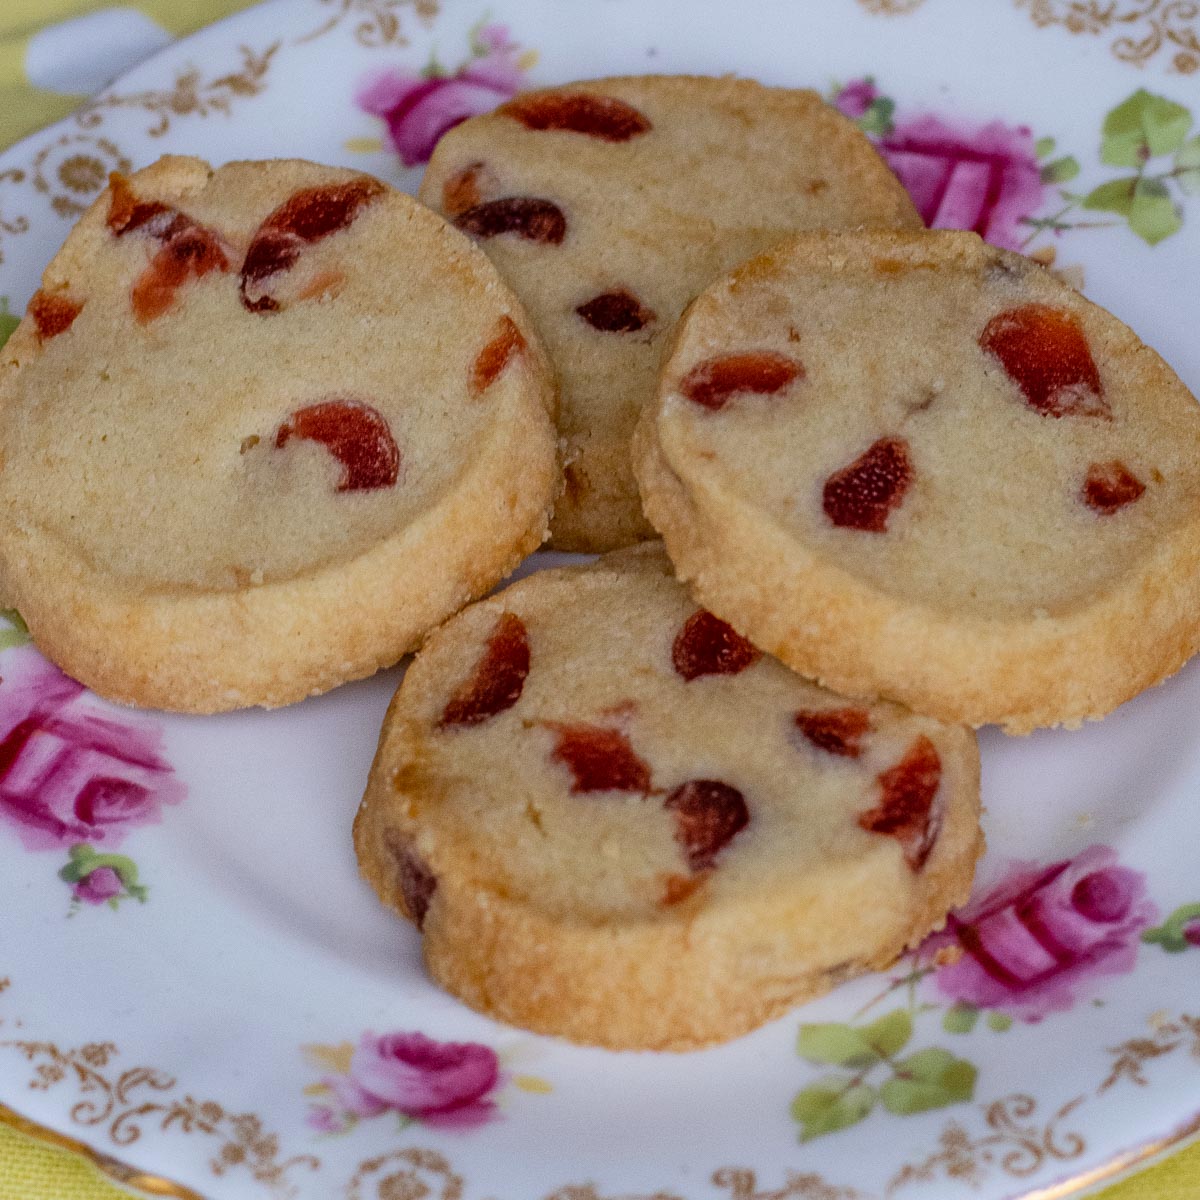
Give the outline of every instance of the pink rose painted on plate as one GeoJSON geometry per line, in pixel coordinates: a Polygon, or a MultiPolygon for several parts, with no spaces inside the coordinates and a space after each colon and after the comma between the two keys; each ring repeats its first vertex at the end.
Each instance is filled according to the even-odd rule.
{"type": "Polygon", "coordinates": [[[389,67],[366,78],[355,99],[361,109],[385,120],[392,145],[407,168],[427,162],[438,140],[448,130],[469,117],[488,112],[516,93],[523,86],[524,58],[517,43],[511,41],[506,26],[490,24],[473,31],[470,41],[471,57],[449,74],[432,61],[419,73],[389,67]]]}
{"type": "Polygon", "coordinates": [[[935,981],[943,996],[978,1009],[991,1009],[1028,1022],[1037,1022],[1049,1014],[1068,1010],[1103,977],[1127,973],[1135,967],[1140,934],[1158,918],[1158,909],[1146,896],[1145,876],[1118,864],[1114,850],[1097,845],[1070,859],[1044,867],[1015,863],[1002,880],[949,918],[946,929],[928,940],[923,947],[926,957],[952,945],[962,952],[956,961],[936,967],[935,981]]]}
{"type": "Polygon", "coordinates": [[[118,907],[127,898],[145,902],[148,893],[131,858],[111,852],[136,828],[161,822],[163,807],[181,801],[185,789],[161,754],[161,733],[149,722],[130,723],[114,720],[89,703],[85,689],[31,649],[11,649],[4,655],[0,685],[0,826],[9,826],[28,850],[68,850],[68,861],[57,874],[71,889],[71,915],[84,906],[118,907]]]}
{"type": "MultiPolygon", "coordinates": [[[[492,1049],[479,1043],[439,1042],[416,1032],[398,1032],[380,1036],[367,1031],[353,1050],[344,1073],[325,1076],[315,1090],[329,1095],[333,1102],[314,1106],[309,1115],[309,1126],[326,1133],[345,1132],[360,1120],[395,1111],[407,1122],[418,1122],[437,1129],[464,1131],[483,1125],[497,1116],[493,1094],[502,1080],[498,1057],[492,1049]]],[[[318,1061],[336,1061],[339,1049],[313,1048],[324,1052],[318,1061]]]]}
{"type": "Polygon", "coordinates": [[[975,129],[956,128],[933,114],[901,122],[878,143],[880,151],[908,191],[928,227],[972,230],[994,245],[1018,250],[1029,232],[1022,223],[1042,208],[1045,192],[1031,128],[994,121],[975,129]]]}
{"type": "MultiPolygon", "coordinates": [[[[1029,127],[1002,119],[963,121],[929,113],[896,115],[896,101],[882,93],[869,75],[833,88],[828,99],[867,134],[910,193],[923,220],[930,227],[972,230],[996,246],[1025,252],[1043,234],[1059,235],[1074,230],[1107,228],[1126,222],[1131,232],[1153,247],[1183,226],[1183,199],[1200,191],[1200,137],[1191,136],[1192,118],[1188,108],[1169,98],[1139,89],[1105,115],[1100,132],[1100,162],[1128,170],[1080,193],[1065,187],[1081,173],[1080,162],[1071,154],[1055,156],[1055,138],[1035,135],[1029,127]]],[[[1043,246],[1037,255],[1045,262],[1053,261],[1053,246],[1043,246]]]]}
{"type": "Polygon", "coordinates": [[[117,846],[132,829],[161,821],[162,807],[179,802],[185,790],[161,754],[161,735],[153,726],[115,721],[80,702],[86,690],[32,650],[10,651],[4,660],[0,694],[0,824],[8,824],[29,850],[65,848],[85,841],[108,849],[117,846]]]}

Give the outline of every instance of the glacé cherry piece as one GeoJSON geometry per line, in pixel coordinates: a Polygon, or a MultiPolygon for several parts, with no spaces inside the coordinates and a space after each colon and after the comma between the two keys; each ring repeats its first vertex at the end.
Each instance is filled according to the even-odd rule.
{"type": "Polygon", "coordinates": [[[1145,491],[1145,485],[1119,460],[1090,464],[1081,494],[1086,504],[1101,515],[1110,515],[1126,505],[1138,500],[1145,491]]]}
{"type": "Polygon", "coordinates": [[[773,351],[754,351],[714,357],[699,363],[686,374],[679,384],[680,393],[693,403],[714,411],[722,409],[733,395],[744,392],[768,395],[780,392],[805,374],[803,366],[799,361],[773,351]]]}
{"type": "Polygon", "coordinates": [[[337,488],[339,492],[381,489],[395,485],[399,476],[400,454],[386,419],[373,407],[361,401],[335,399],[320,402],[295,411],[280,427],[275,438],[276,448],[284,448],[292,437],[317,442],[324,446],[343,468],[337,488]]]}
{"type": "Polygon", "coordinates": [[[241,269],[240,292],[244,306],[251,311],[270,312],[278,309],[278,302],[268,295],[249,296],[248,288],[292,267],[305,245],[319,241],[348,227],[363,209],[386,190],[379,181],[364,176],[342,183],[323,185],[300,190],[269,214],[259,227],[250,243],[241,269]]]}
{"type": "Polygon", "coordinates": [[[627,141],[650,130],[652,124],[639,110],[618,98],[585,93],[537,93],[517,97],[497,108],[497,114],[515,119],[533,131],[564,131],[582,134],[614,143],[627,141]]]}
{"type": "Polygon", "coordinates": [[[115,236],[120,237],[143,228],[151,222],[155,223],[155,232],[161,231],[177,212],[162,202],[140,200],[133,191],[126,176],[115,172],[109,176],[110,190],[110,204],[106,222],[109,229],[115,236]]]}
{"type": "Polygon", "coordinates": [[[212,272],[226,272],[230,265],[223,249],[215,234],[180,214],[160,237],[162,245],[134,284],[131,295],[132,310],[139,323],[145,324],[163,315],[174,305],[178,289],[191,278],[201,278],[212,272]]]}
{"type": "Polygon", "coordinates": [[[469,385],[470,394],[478,398],[497,379],[512,357],[526,347],[525,339],[511,317],[503,315],[498,322],[498,331],[479,353],[472,367],[469,385]]]}
{"type": "Polygon", "coordinates": [[[732,675],[741,672],[759,659],[760,653],[749,641],[740,635],[728,624],[705,609],[700,609],[690,616],[675,639],[672,648],[672,660],[676,672],[687,681],[708,675],[732,675]]]}
{"type": "Polygon", "coordinates": [[[545,722],[546,727],[556,733],[556,744],[550,756],[570,768],[573,776],[571,792],[575,794],[613,790],[648,794],[651,790],[651,773],[649,765],[634,751],[626,734],[618,729],[583,723],[567,723],[545,722]]]}
{"type": "Polygon", "coordinates": [[[511,233],[525,240],[546,244],[561,244],[566,234],[566,220],[560,208],[549,200],[532,197],[509,197],[476,204],[454,216],[454,224],[462,231],[475,238],[486,239],[511,233]]]}
{"type": "Polygon", "coordinates": [[[927,860],[940,830],[941,812],[934,804],[939,790],[942,767],[936,748],[927,736],[919,734],[898,764],[878,776],[881,798],[880,805],[859,815],[858,823],[866,831],[895,837],[900,844],[907,864],[914,871],[919,871],[927,860]]]}
{"type": "Polygon", "coordinates": [[[700,779],[686,782],[673,790],[664,801],[664,806],[675,815],[676,839],[682,849],[693,873],[711,869],[719,853],[749,822],[749,812],[743,795],[738,789],[718,780],[700,779]]]}
{"type": "Polygon", "coordinates": [[[442,187],[442,211],[449,216],[453,217],[481,203],[487,193],[496,189],[499,183],[493,171],[482,161],[476,161],[447,177],[442,187]]]}
{"type": "Polygon", "coordinates": [[[913,479],[908,443],[902,438],[889,437],[879,439],[854,461],[829,477],[823,488],[823,508],[830,521],[836,526],[869,532],[885,532],[891,512],[900,506],[913,479]]]}
{"type": "Polygon", "coordinates": [[[33,319],[38,336],[43,341],[53,338],[68,330],[82,310],[83,304],[72,300],[62,294],[48,293],[39,289],[30,300],[28,310],[33,319]]]}
{"type": "Polygon", "coordinates": [[[463,682],[448,702],[438,723],[439,727],[468,726],[478,724],[512,707],[520,698],[530,667],[530,650],[526,625],[517,615],[505,611],[499,618],[484,651],[471,676],[463,682]]]}
{"type": "Polygon", "coordinates": [[[419,930],[422,929],[432,898],[437,888],[437,878],[417,853],[410,839],[390,828],[384,835],[385,844],[396,865],[397,880],[406,911],[419,930]]]}
{"type": "Polygon", "coordinates": [[[1110,411],[1087,339],[1077,319],[1068,311],[1035,302],[1000,313],[990,319],[979,337],[979,346],[996,357],[1034,410],[1048,417],[1083,416],[1109,418],[1110,411]]]}
{"type": "Polygon", "coordinates": [[[627,289],[616,289],[600,294],[576,308],[576,313],[597,331],[622,333],[636,332],[655,320],[656,314],[642,305],[636,296],[627,289]]]}
{"type": "Polygon", "coordinates": [[[834,709],[816,710],[802,710],[795,713],[794,724],[807,740],[820,749],[835,756],[857,758],[862,754],[862,739],[871,729],[869,714],[865,710],[852,707],[834,709]]]}

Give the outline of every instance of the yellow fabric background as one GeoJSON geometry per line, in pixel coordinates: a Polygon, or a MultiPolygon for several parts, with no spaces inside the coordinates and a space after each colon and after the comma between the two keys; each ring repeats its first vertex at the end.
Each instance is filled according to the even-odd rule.
{"type": "MultiPolygon", "coordinates": [[[[24,55],[30,36],[45,26],[114,5],[108,0],[0,0],[0,148],[64,115],[84,97],[48,91],[30,85],[24,73],[24,55]]],[[[69,1151],[39,1141],[0,1123],[0,1200],[128,1200],[132,1193],[110,1184],[90,1161],[69,1151]]],[[[1200,1144],[1127,1181],[1102,1192],[1098,1200],[1200,1200],[1200,1144]]],[[[249,4],[249,0],[120,0],[123,6],[138,8],[170,33],[179,36],[249,4]]]]}

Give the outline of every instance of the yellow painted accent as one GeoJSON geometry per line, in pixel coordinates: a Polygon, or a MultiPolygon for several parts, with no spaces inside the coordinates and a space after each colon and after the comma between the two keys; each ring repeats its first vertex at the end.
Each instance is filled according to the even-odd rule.
{"type": "Polygon", "coordinates": [[[350,1041],[338,1044],[309,1044],[302,1047],[305,1056],[316,1067],[337,1074],[348,1074],[355,1046],[350,1041]]]}
{"type": "Polygon", "coordinates": [[[380,152],[383,148],[383,143],[379,137],[351,137],[344,142],[344,148],[352,153],[359,153],[366,154],[380,152]]]}
{"type": "Polygon", "coordinates": [[[535,49],[530,48],[521,53],[517,60],[518,67],[523,71],[527,71],[533,68],[539,60],[539,52],[535,49]]]}
{"type": "Polygon", "coordinates": [[[553,1086],[547,1081],[539,1077],[531,1075],[518,1075],[513,1078],[513,1082],[516,1087],[523,1091],[536,1094],[550,1094],[553,1090],[553,1086]]]}

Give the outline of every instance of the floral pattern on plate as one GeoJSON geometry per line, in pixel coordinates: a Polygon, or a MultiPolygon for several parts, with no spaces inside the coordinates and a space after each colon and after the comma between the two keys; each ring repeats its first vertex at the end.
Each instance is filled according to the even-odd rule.
{"type": "Polygon", "coordinates": [[[0,825],[8,828],[28,851],[67,850],[69,857],[59,876],[72,887],[72,913],[82,904],[116,907],[126,898],[145,901],[148,891],[139,881],[137,867],[129,857],[111,853],[134,829],[161,822],[164,807],[180,803],[185,790],[161,752],[161,733],[150,721],[115,721],[84,701],[85,689],[31,649],[11,649],[4,655],[0,691],[0,825]]]}
{"type": "Polygon", "coordinates": [[[1084,194],[1062,187],[1080,175],[1080,163],[1073,155],[1055,156],[1055,139],[1035,136],[1030,127],[997,120],[974,126],[936,114],[898,115],[896,101],[880,92],[871,76],[834,88],[829,99],[876,141],[878,149],[910,192],[927,226],[973,230],[997,246],[1024,251],[1044,232],[1057,233],[1119,222],[1078,218],[1081,211],[1111,213],[1152,246],[1178,231],[1183,221],[1182,200],[1200,191],[1200,135],[1188,137],[1193,123],[1189,108],[1141,88],[1104,115],[1099,158],[1105,164],[1129,169],[1133,172],[1100,183],[1084,194]]]}
{"type": "Polygon", "coordinates": [[[536,52],[522,51],[518,43],[512,40],[506,25],[479,23],[469,34],[469,57],[452,71],[447,71],[433,57],[419,73],[391,67],[374,72],[361,84],[355,100],[362,110],[380,118],[386,123],[390,144],[407,168],[427,163],[440,136],[465,119],[490,111],[525,86],[525,75],[536,61],[536,52]]]}
{"type": "MultiPolygon", "coordinates": [[[[994,1199],[1101,1177],[1194,1132],[1200,1017],[1195,1005],[1200,915],[1189,829],[1200,765],[1192,727],[1200,677],[1193,669],[1094,727],[1012,743],[984,734],[991,854],[1018,863],[958,916],[1019,983],[1002,990],[962,943],[927,948],[890,977],[859,980],[735,1044],[693,1056],[614,1056],[529,1037],[556,1092],[554,1105],[523,1101],[548,1085],[514,1073],[501,1028],[455,1005],[425,978],[409,931],[385,921],[356,879],[343,835],[389,689],[371,680],[283,713],[190,719],[113,715],[84,694],[61,705],[64,720],[86,711],[137,731],[161,760],[159,728],[170,731],[174,770],[157,773],[158,806],[123,824],[122,840],[88,834],[53,848],[81,912],[144,886],[119,860],[133,845],[148,874],[174,883],[131,921],[43,922],[46,851],[27,853],[6,815],[9,927],[41,932],[11,939],[0,967],[6,1063],[0,1101],[220,1200],[283,1196],[380,1200],[411,1196],[827,1200],[919,1193],[933,1200],[994,1199]],[[416,1091],[392,1092],[351,1067],[363,1041],[296,1054],[333,1028],[402,1031],[392,1048],[474,1046],[461,1106],[482,1119],[448,1130],[416,1091]],[[1026,901],[1043,911],[1067,953],[1046,973],[1012,935],[1026,901]],[[867,1099],[861,1091],[840,1107],[819,1094],[789,1113],[798,1090],[862,1071],[871,1113],[833,1129],[867,1099]],[[797,1026],[849,1028],[803,1038],[812,1063],[797,1058],[797,1026]],[[54,988],[66,963],[87,976],[87,989],[54,988]],[[184,777],[193,797],[184,810],[170,797],[184,777]]],[[[928,151],[955,179],[955,218],[1038,254],[1069,244],[1101,303],[1151,335],[1195,389],[1193,263],[1200,229],[1191,209],[1200,171],[1189,81],[1166,73],[1137,93],[1129,66],[1013,21],[993,59],[973,58],[970,6],[925,5],[913,20],[884,22],[852,2],[810,8],[804,40],[767,10],[750,24],[736,6],[702,0],[686,25],[629,0],[579,8],[568,22],[551,0],[495,4],[484,26],[475,7],[369,0],[279,0],[169,50],[70,119],[7,153],[0,167],[0,290],[19,308],[73,218],[97,195],[110,169],[131,170],[166,152],[231,158],[294,154],[366,169],[407,187],[440,129],[517,88],[638,70],[735,71],[807,87],[845,78],[841,101],[875,138],[908,137],[903,152],[920,159],[919,136],[944,140],[928,151]],[[981,196],[970,156],[987,128],[1003,186],[981,196]],[[1035,90],[1003,65],[1016,60],[1056,86],[1035,90]],[[370,113],[358,101],[377,82],[370,113]]],[[[11,662],[34,651],[13,648],[0,661],[6,684],[11,662]]]]}

